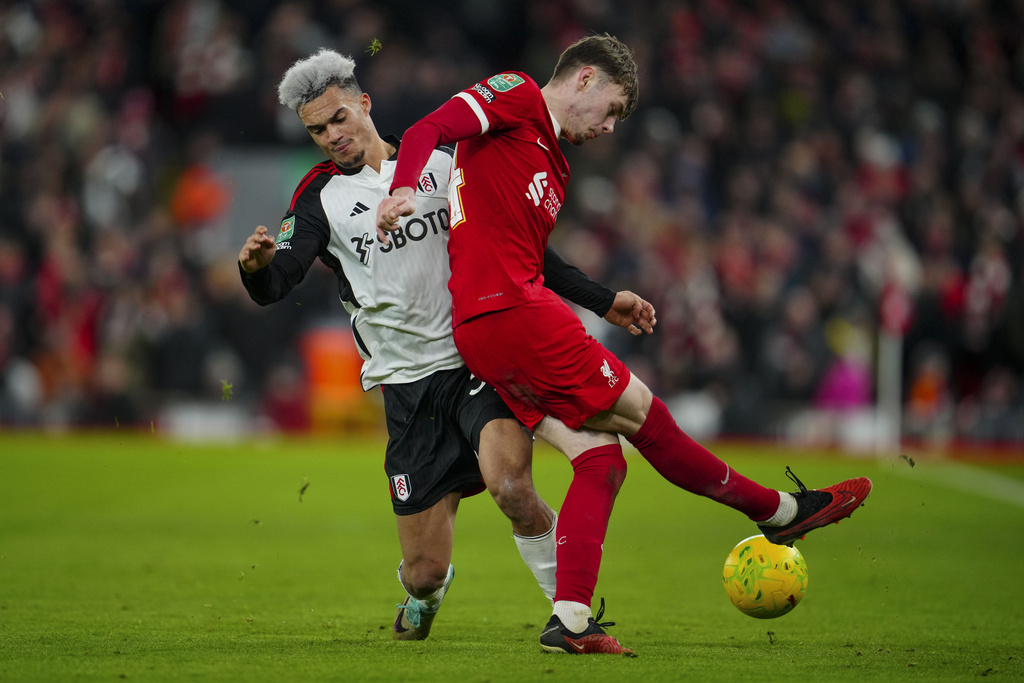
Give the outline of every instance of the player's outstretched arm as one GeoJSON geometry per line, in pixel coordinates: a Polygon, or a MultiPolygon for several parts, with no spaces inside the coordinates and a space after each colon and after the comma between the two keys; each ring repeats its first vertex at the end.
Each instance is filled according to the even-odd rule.
{"type": "Polygon", "coordinates": [[[564,260],[555,250],[548,246],[544,254],[543,272],[545,285],[554,292],[614,324],[625,328],[633,334],[652,333],[656,320],[653,306],[637,295],[628,291],[614,292],[607,287],[593,280],[577,268],[564,260]]]}
{"type": "Polygon", "coordinates": [[[390,243],[386,232],[397,230],[399,217],[411,215],[415,209],[415,190],[419,177],[433,150],[440,144],[450,144],[480,134],[482,130],[480,122],[468,104],[459,97],[454,97],[433,112],[411,126],[404,134],[399,150],[390,195],[378,206],[376,225],[378,237],[385,244],[390,243]]]}
{"type": "Polygon", "coordinates": [[[252,273],[267,266],[273,258],[276,251],[276,241],[267,234],[267,228],[263,226],[258,226],[252,235],[248,237],[239,254],[238,259],[242,269],[248,273],[252,273]]]}
{"type": "MultiPolygon", "coordinates": [[[[261,305],[267,305],[282,300],[302,280],[326,241],[326,237],[322,238],[312,229],[307,230],[301,235],[297,232],[288,239],[288,249],[282,252],[273,236],[268,235],[265,226],[259,226],[247,239],[238,256],[238,264],[242,282],[252,300],[261,305]]],[[[295,220],[293,215],[288,221],[295,220]]]]}
{"type": "Polygon", "coordinates": [[[624,327],[633,335],[638,336],[644,332],[651,334],[656,323],[655,309],[651,304],[634,293],[626,290],[616,293],[613,304],[604,317],[610,323],[624,327]]]}

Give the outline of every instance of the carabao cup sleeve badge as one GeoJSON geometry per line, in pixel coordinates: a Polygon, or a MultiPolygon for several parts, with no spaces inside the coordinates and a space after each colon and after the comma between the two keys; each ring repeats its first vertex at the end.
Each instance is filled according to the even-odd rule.
{"type": "Polygon", "coordinates": [[[493,90],[497,92],[506,92],[519,85],[525,83],[524,79],[518,75],[513,73],[504,73],[493,76],[487,80],[487,85],[493,90]]]}
{"type": "Polygon", "coordinates": [[[295,220],[295,216],[293,215],[287,218],[282,222],[279,234],[276,241],[281,242],[291,238],[294,232],[295,220]]]}

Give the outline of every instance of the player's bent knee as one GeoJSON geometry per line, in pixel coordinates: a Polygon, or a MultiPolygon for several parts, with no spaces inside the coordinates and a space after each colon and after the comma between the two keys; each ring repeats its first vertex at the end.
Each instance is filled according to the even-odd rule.
{"type": "Polygon", "coordinates": [[[488,482],[488,490],[498,507],[509,517],[515,519],[521,517],[536,494],[533,485],[532,480],[528,475],[520,478],[514,477],[503,477],[493,482],[488,482]]]}
{"type": "Polygon", "coordinates": [[[429,558],[411,562],[407,560],[403,563],[402,575],[403,581],[409,593],[416,597],[423,597],[432,593],[442,586],[447,576],[449,562],[437,559],[429,558]]]}
{"type": "Polygon", "coordinates": [[[608,492],[614,495],[619,491],[625,479],[627,471],[627,463],[619,447],[614,448],[594,449],[585,453],[572,462],[574,470],[574,477],[584,475],[592,482],[602,482],[608,492]]]}
{"type": "Polygon", "coordinates": [[[619,490],[623,484],[627,474],[628,468],[627,462],[622,454],[620,453],[612,458],[612,462],[609,463],[609,483],[614,487],[615,493],[619,490]]]}

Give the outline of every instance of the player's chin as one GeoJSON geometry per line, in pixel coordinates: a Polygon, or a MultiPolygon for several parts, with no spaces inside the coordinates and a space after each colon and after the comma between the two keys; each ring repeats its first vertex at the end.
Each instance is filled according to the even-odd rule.
{"type": "Polygon", "coordinates": [[[357,168],[363,166],[365,155],[365,149],[352,154],[340,153],[336,152],[330,156],[339,167],[347,170],[357,168]]]}
{"type": "Polygon", "coordinates": [[[596,139],[601,134],[591,131],[580,134],[575,134],[569,139],[572,144],[576,146],[580,146],[589,141],[596,139]]]}

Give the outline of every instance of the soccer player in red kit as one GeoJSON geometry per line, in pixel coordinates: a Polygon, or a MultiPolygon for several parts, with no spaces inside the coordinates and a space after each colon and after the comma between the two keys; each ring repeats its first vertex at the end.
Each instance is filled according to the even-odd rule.
{"type": "MultiPolygon", "coordinates": [[[[769,541],[788,545],[809,531],[849,516],[870,492],[871,480],[858,477],[821,490],[809,490],[788,471],[800,491],[791,494],[766,488],[736,472],[681,431],[662,402],[611,353],[588,334],[577,316],[559,297],[543,286],[543,253],[562,204],[570,170],[557,142],[563,137],[576,146],[607,133],[635,110],[638,94],[636,66],[630,49],[610,35],[585,37],[562,52],[549,83],[541,87],[523,72],[505,72],[464,90],[406,131],[389,197],[378,206],[377,227],[381,238],[415,208],[414,185],[430,152],[437,144],[458,142],[449,187],[451,230],[449,245],[454,340],[473,375],[494,386],[523,423],[544,439],[570,430],[593,447],[570,460],[575,472],[557,523],[557,579],[554,612],[540,639],[546,651],[627,653],[590,613],[610,511],[627,470],[616,434],[623,435],[662,476],[679,487],[737,509],[756,522],[769,541]]],[[[635,324],[649,333],[656,317],[652,306],[638,297],[634,310],[635,324]]]]}

